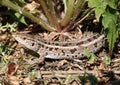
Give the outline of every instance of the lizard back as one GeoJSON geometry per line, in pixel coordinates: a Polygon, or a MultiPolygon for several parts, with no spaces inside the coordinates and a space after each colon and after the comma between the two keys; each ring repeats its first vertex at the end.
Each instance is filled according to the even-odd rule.
{"type": "Polygon", "coordinates": [[[83,51],[84,49],[85,48],[86,48],[91,52],[95,53],[96,52],[103,46],[104,42],[104,35],[96,34],[90,35],[83,38],[69,41],[65,41],[61,42],[57,41],[51,41],[43,39],[42,37],[38,35],[36,35],[24,34],[18,33],[13,35],[16,40],[23,45],[29,49],[30,49],[36,52],[41,56],[44,56],[45,58],[60,59],[65,59],[63,58],[68,59],[79,58],[83,58],[85,56],[83,51]]]}

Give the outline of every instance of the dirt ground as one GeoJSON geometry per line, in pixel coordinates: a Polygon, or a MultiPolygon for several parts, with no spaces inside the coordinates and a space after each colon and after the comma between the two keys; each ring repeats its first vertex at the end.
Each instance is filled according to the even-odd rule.
{"type": "Polygon", "coordinates": [[[30,60],[34,59],[38,59],[37,58],[38,55],[32,51],[29,50],[21,45],[13,39],[11,35],[10,34],[1,32],[0,37],[1,46],[0,51],[1,49],[0,57],[1,55],[0,60],[0,84],[3,85],[96,85],[94,84],[103,85],[119,85],[120,81],[120,57],[120,36],[117,40],[111,60],[108,60],[110,59],[104,56],[108,54],[107,52],[107,48],[105,47],[104,47],[97,53],[96,54],[97,57],[93,63],[90,63],[89,60],[90,59],[84,58],[80,60],[68,60],[62,59],[64,60],[59,60],[45,59],[44,63],[40,64],[31,64],[30,60]],[[110,62],[110,63],[108,66],[107,64],[110,62]]]}

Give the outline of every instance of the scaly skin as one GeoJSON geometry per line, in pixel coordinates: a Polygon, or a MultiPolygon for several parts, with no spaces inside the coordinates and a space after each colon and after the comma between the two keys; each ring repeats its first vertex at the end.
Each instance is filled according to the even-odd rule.
{"type": "Polygon", "coordinates": [[[97,34],[93,34],[85,37],[85,38],[69,41],[59,42],[61,41],[52,41],[44,40],[41,36],[37,35],[34,35],[26,34],[17,33],[12,36],[20,43],[29,49],[34,51],[38,53],[40,56],[41,57],[49,58],[54,59],[73,59],[80,58],[78,59],[85,57],[83,50],[85,48],[87,48],[89,51],[94,53],[98,51],[103,45],[105,40],[104,39],[104,35],[97,34]]]}

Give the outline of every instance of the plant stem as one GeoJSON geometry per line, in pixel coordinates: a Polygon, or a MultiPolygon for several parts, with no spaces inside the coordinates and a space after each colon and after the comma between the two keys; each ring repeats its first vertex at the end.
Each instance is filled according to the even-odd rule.
{"type": "Polygon", "coordinates": [[[87,12],[82,15],[84,16],[80,16],[82,17],[78,20],[77,21],[72,28],[73,28],[79,24],[89,16],[94,10],[93,9],[89,9],[85,11],[87,12]]]}
{"type": "Polygon", "coordinates": [[[79,13],[80,13],[83,6],[85,2],[85,0],[78,0],[74,8],[74,12],[73,19],[76,19],[79,13]]]}
{"type": "Polygon", "coordinates": [[[50,25],[54,26],[53,20],[52,20],[51,16],[50,9],[48,9],[47,4],[46,5],[45,0],[38,0],[45,14],[47,18],[49,23],[50,23],[50,25]]]}
{"type": "Polygon", "coordinates": [[[56,15],[56,14],[53,3],[52,4],[52,0],[48,0],[48,7],[50,8],[51,16],[52,14],[51,18],[52,17],[53,24],[54,22],[55,27],[59,33],[61,31],[61,27],[59,23],[58,24],[58,19],[56,15]]]}
{"type": "Polygon", "coordinates": [[[75,0],[68,0],[67,9],[64,19],[60,22],[61,26],[66,26],[72,19],[74,8],[74,4],[75,0]]]}
{"type": "Polygon", "coordinates": [[[56,31],[56,29],[53,29],[55,28],[46,23],[41,19],[34,16],[20,7],[14,4],[9,0],[1,0],[0,3],[0,4],[10,8],[11,9],[22,14],[30,19],[36,23],[40,25],[45,29],[48,31],[56,31]]]}

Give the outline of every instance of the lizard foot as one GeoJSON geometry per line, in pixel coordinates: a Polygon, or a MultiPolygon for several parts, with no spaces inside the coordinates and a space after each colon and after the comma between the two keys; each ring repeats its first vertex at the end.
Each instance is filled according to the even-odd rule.
{"type": "Polygon", "coordinates": [[[24,59],[25,61],[32,65],[33,64],[40,64],[44,63],[44,59],[46,58],[39,56],[41,57],[31,60],[24,59]]]}

